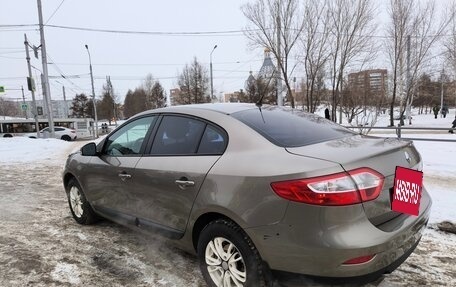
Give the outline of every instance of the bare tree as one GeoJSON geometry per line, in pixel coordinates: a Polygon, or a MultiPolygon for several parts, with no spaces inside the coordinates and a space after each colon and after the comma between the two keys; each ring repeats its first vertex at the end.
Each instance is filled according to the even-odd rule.
{"type": "Polygon", "coordinates": [[[301,44],[304,55],[303,62],[306,76],[304,81],[306,94],[305,95],[305,104],[306,110],[313,113],[320,101],[318,90],[319,82],[319,77],[323,77],[325,72],[325,66],[329,57],[329,23],[328,0],[320,1],[306,0],[304,11],[304,30],[301,39],[301,44]]]}
{"type": "Polygon", "coordinates": [[[179,97],[176,97],[175,101],[179,104],[184,104],[203,103],[210,102],[210,96],[208,95],[209,81],[207,70],[199,63],[196,56],[193,61],[190,65],[186,64],[182,72],[178,77],[178,83],[180,90],[179,97]]]}
{"type": "MultiPolygon", "coordinates": [[[[453,17],[451,19],[451,23],[449,36],[444,43],[445,49],[445,55],[451,70],[454,76],[456,73],[456,18],[453,13],[453,17]]],[[[456,95],[453,94],[455,98],[454,99],[454,104],[456,107],[456,95]]],[[[454,8],[455,10],[454,4],[451,8],[454,14],[454,8]]],[[[453,88],[455,88],[454,85],[453,88]]]]}
{"type": "MultiPolygon", "coordinates": [[[[331,47],[330,56],[331,66],[332,104],[331,117],[335,122],[337,118],[336,113],[338,105],[341,103],[341,95],[344,73],[348,66],[356,61],[366,62],[372,58],[376,49],[371,36],[375,33],[374,16],[374,8],[371,0],[335,0],[329,2],[330,24],[330,39],[331,47]]],[[[341,110],[339,116],[339,122],[341,122],[341,110]]]]}
{"type": "Polygon", "coordinates": [[[391,0],[389,13],[391,21],[388,29],[388,33],[390,40],[388,47],[393,74],[392,82],[393,86],[392,97],[390,105],[390,125],[394,126],[394,108],[398,93],[401,99],[399,119],[403,125],[403,118],[406,110],[410,113],[411,106],[413,102],[413,91],[415,87],[423,68],[431,57],[431,49],[438,41],[450,22],[454,17],[454,9],[445,9],[445,13],[440,17],[436,17],[435,1],[430,1],[422,2],[410,0],[391,0]]]}
{"type": "Polygon", "coordinates": [[[1,97],[0,98],[0,116],[7,117],[5,116],[15,117],[20,116],[20,112],[17,104],[12,101],[7,100],[1,97]]]}
{"type": "Polygon", "coordinates": [[[406,46],[406,36],[411,33],[411,22],[412,0],[396,1],[398,0],[391,0],[390,5],[389,15],[391,19],[390,26],[387,31],[391,40],[387,44],[392,70],[392,77],[391,81],[392,85],[392,94],[390,106],[390,126],[394,126],[394,108],[396,101],[398,89],[402,87],[399,83],[399,79],[402,79],[403,69],[403,57],[406,46]]]}
{"type": "Polygon", "coordinates": [[[295,105],[290,81],[293,70],[289,65],[289,61],[292,52],[304,28],[304,23],[302,15],[302,10],[299,4],[299,0],[256,0],[255,2],[246,4],[241,8],[243,13],[250,23],[245,32],[246,37],[248,38],[253,46],[268,48],[276,58],[279,70],[287,89],[287,98],[290,99],[291,105],[294,109],[295,105]]]}
{"type": "Polygon", "coordinates": [[[145,92],[146,94],[146,99],[145,106],[146,104],[146,109],[153,109],[160,108],[166,106],[166,94],[162,86],[158,80],[155,80],[152,74],[148,74],[144,80],[141,87],[145,92]]]}

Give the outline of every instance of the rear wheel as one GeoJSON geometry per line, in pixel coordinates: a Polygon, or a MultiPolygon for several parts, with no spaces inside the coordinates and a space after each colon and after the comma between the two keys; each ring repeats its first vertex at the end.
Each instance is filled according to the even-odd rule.
{"type": "Polygon", "coordinates": [[[71,137],[67,135],[63,135],[61,138],[62,140],[67,141],[71,141],[71,137]]]}
{"type": "Polygon", "coordinates": [[[199,238],[197,250],[200,268],[204,278],[208,286],[224,287],[257,286],[266,286],[265,270],[257,250],[248,236],[241,228],[232,222],[224,219],[219,219],[208,224],[202,231],[199,238]]]}
{"type": "Polygon", "coordinates": [[[73,178],[69,182],[67,186],[67,193],[70,209],[74,219],[81,224],[88,225],[94,223],[97,219],[97,217],[89,203],[86,198],[77,180],[73,178]]]}

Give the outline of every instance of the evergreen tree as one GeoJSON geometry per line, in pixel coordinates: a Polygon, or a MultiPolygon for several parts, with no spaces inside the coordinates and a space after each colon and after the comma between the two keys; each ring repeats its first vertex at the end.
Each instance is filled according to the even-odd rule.
{"type": "Polygon", "coordinates": [[[72,113],[71,112],[72,117],[79,118],[93,117],[93,108],[92,101],[88,99],[88,97],[84,94],[78,94],[80,95],[76,95],[72,102],[70,109],[71,109],[72,113]]]}

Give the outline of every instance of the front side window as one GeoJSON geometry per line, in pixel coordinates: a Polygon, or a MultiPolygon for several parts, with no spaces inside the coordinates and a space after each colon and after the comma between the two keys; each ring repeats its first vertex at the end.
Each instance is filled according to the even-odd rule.
{"type": "Polygon", "coordinates": [[[156,120],[157,116],[150,116],[137,119],[127,124],[118,130],[109,137],[106,144],[105,151],[106,155],[119,156],[132,155],[136,155],[141,153],[141,148],[148,132],[150,127],[153,125],[156,120]]]}

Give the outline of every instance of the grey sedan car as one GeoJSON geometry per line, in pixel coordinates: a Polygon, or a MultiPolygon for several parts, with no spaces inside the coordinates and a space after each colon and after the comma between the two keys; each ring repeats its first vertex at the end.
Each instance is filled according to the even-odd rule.
{"type": "Polygon", "coordinates": [[[418,216],[392,211],[395,170],[397,166],[422,171],[422,160],[414,145],[408,141],[359,135],[319,116],[292,109],[273,106],[259,106],[252,104],[201,104],[163,108],[140,113],[113,131],[97,145],[90,143],[68,158],[63,175],[64,184],[73,218],[80,224],[91,224],[101,217],[143,231],[161,234],[175,241],[181,248],[197,254],[203,276],[209,286],[258,286],[271,284],[274,280],[307,277],[367,280],[372,280],[397,268],[415,249],[429,218],[431,199],[423,186],[418,216]]]}

